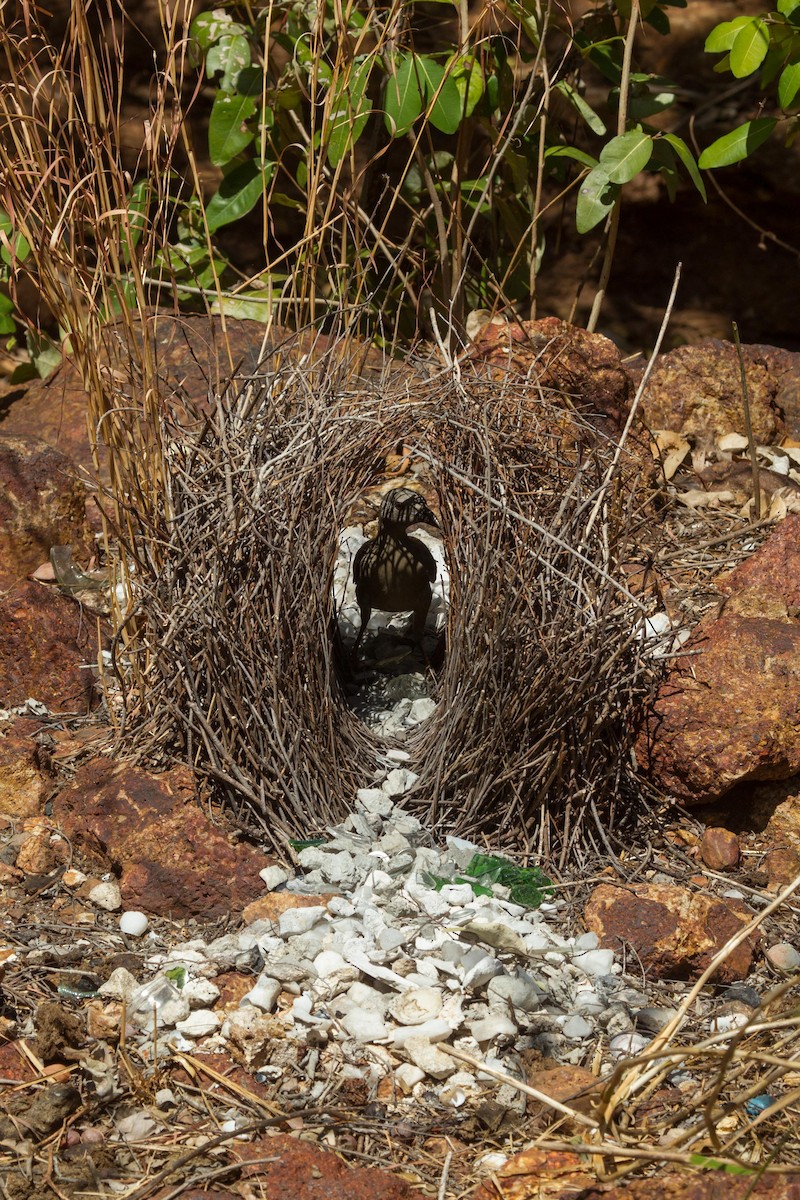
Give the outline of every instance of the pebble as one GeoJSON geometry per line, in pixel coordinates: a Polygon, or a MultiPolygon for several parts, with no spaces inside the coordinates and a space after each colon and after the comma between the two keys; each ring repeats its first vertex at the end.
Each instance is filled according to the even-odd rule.
{"type": "Polygon", "coordinates": [[[119,883],[115,880],[104,880],[90,890],[88,897],[97,907],[110,912],[117,911],[122,905],[119,883]]]}
{"type": "Polygon", "coordinates": [[[782,971],[789,972],[797,971],[800,966],[800,954],[790,943],[779,943],[770,947],[766,952],[766,957],[772,966],[782,971]]]}
{"type": "Polygon", "coordinates": [[[119,920],[119,926],[122,933],[134,937],[140,937],[145,933],[149,926],[149,919],[145,914],[139,911],[129,910],[122,914],[119,920]]]}

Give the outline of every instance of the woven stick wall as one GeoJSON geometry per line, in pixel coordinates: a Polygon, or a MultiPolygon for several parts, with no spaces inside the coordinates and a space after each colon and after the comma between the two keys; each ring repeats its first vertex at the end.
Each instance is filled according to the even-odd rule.
{"type": "Polygon", "coordinates": [[[350,372],[346,362],[329,354],[313,361],[271,362],[238,397],[217,398],[193,427],[164,424],[166,495],[126,551],[135,563],[135,606],[124,626],[126,654],[138,658],[140,686],[128,696],[124,736],[143,758],[162,762],[173,756],[189,761],[215,785],[243,827],[280,847],[286,835],[304,835],[344,816],[384,750],[350,711],[341,688],[331,587],[338,535],[359,492],[380,477],[384,456],[402,442],[427,464],[428,477],[438,494],[451,577],[448,652],[438,683],[438,709],[406,747],[421,778],[408,803],[422,805],[440,827],[565,860],[604,840],[627,788],[632,718],[650,683],[636,630],[642,608],[621,583],[620,565],[642,559],[637,541],[642,497],[633,485],[639,467],[624,456],[609,485],[614,446],[523,380],[445,375],[410,387],[408,374],[370,382],[350,372]]]}

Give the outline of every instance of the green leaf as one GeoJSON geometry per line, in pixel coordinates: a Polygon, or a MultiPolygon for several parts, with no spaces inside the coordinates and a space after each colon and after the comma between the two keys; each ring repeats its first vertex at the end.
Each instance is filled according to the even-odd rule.
{"type": "Polygon", "coordinates": [[[386,85],[384,122],[389,133],[396,138],[405,134],[422,113],[424,105],[424,99],[416,69],[416,56],[412,53],[402,57],[396,70],[389,78],[386,85]]]}
{"type": "Polygon", "coordinates": [[[713,28],[706,39],[704,46],[705,51],[711,53],[730,51],[741,29],[750,23],[751,18],[747,16],[739,16],[730,21],[723,22],[713,28]]]}
{"type": "Polygon", "coordinates": [[[560,80],[554,85],[555,89],[561,93],[575,109],[592,132],[602,136],[606,133],[606,127],[602,119],[588,104],[574,87],[565,80],[560,80]]]}
{"type": "Polygon", "coordinates": [[[730,59],[731,71],[736,78],[743,78],[756,71],[763,61],[769,48],[769,32],[766,22],[760,18],[752,18],[738,33],[730,50],[730,59]]]}
{"type": "Polygon", "coordinates": [[[662,134],[662,139],[672,147],[704,201],[707,202],[707,195],[704,182],[693,154],[683,139],[672,133],[662,134]]]}
{"type": "Polygon", "coordinates": [[[239,72],[250,65],[251,55],[249,42],[244,36],[237,34],[224,34],[208,52],[206,58],[206,72],[209,78],[221,73],[220,88],[233,92],[239,72]]]}
{"type": "Polygon", "coordinates": [[[256,112],[256,101],[251,97],[220,90],[215,97],[209,121],[208,140],[210,158],[215,165],[223,167],[244,150],[253,140],[255,136],[254,130],[248,127],[247,122],[256,112]]]}
{"type": "Polygon", "coordinates": [[[750,155],[769,137],[777,122],[775,118],[759,118],[745,123],[718,139],[705,149],[700,156],[698,164],[701,169],[714,169],[741,161],[750,155]]]}
{"type": "Polygon", "coordinates": [[[555,145],[548,147],[545,151],[545,159],[549,158],[566,157],[574,160],[591,169],[598,165],[597,160],[585,152],[576,147],[555,145]]]}
{"type": "Polygon", "coordinates": [[[576,208],[576,226],[579,233],[586,233],[602,221],[613,208],[619,194],[619,186],[612,183],[602,166],[598,166],[589,173],[579,189],[576,208]]]}
{"type": "Polygon", "coordinates": [[[655,8],[646,18],[646,22],[662,36],[666,36],[670,34],[671,30],[671,26],[669,18],[665,12],[660,8],[655,8]]]}
{"type": "Polygon", "coordinates": [[[800,62],[795,62],[786,66],[780,76],[778,84],[778,98],[781,108],[785,110],[791,108],[800,89],[800,62]]]}
{"type": "Polygon", "coordinates": [[[189,33],[190,38],[197,42],[202,50],[206,51],[224,36],[244,32],[244,26],[234,22],[229,14],[218,8],[214,11],[201,13],[191,22],[189,33]]]}
{"type": "Polygon", "coordinates": [[[4,335],[16,333],[16,324],[12,317],[4,314],[0,314],[0,334],[4,335]]]}
{"type": "Polygon", "coordinates": [[[791,18],[800,8],[800,0],[778,0],[777,5],[777,11],[787,18],[791,18]]]}
{"type": "Polygon", "coordinates": [[[632,130],[626,133],[612,138],[603,148],[600,154],[600,163],[609,181],[615,184],[624,184],[633,179],[647,164],[652,154],[653,142],[652,136],[640,130],[632,130]]]}
{"type": "Polygon", "coordinates": [[[751,1175],[756,1173],[756,1168],[749,1168],[733,1163],[699,1154],[690,1154],[690,1165],[702,1167],[706,1169],[718,1170],[729,1174],[738,1175],[751,1175]]]}
{"type": "Polygon", "coordinates": [[[372,107],[372,101],[364,97],[372,65],[372,59],[367,58],[350,72],[340,77],[335,86],[327,123],[327,157],[331,166],[336,167],[350,148],[354,146],[363,131],[372,107]]]}
{"type": "Polygon", "coordinates": [[[427,118],[434,127],[445,134],[455,133],[461,123],[462,115],[462,105],[457,86],[452,76],[446,75],[443,67],[428,56],[418,56],[417,63],[420,80],[423,86],[428,104],[427,118]]]}
{"type": "Polygon", "coordinates": [[[60,343],[54,341],[45,334],[37,333],[26,330],[26,342],[29,356],[40,378],[47,378],[62,362],[62,351],[60,343]]]}
{"type": "Polygon", "coordinates": [[[483,96],[485,85],[482,68],[473,55],[461,56],[454,55],[448,61],[447,67],[451,70],[451,75],[458,91],[462,117],[470,117],[483,96]]]}
{"type": "Polygon", "coordinates": [[[241,69],[236,76],[235,89],[240,95],[256,97],[262,96],[264,87],[264,73],[262,69],[254,64],[241,69]]]}
{"type": "Polygon", "coordinates": [[[267,323],[274,315],[275,296],[267,289],[260,292],[242,292],[234,296],[226,296],[218,297],[211,305],[211,312],[224,312],[227,316],[239,319],[252,320],[267,323]]]}
{"type": "Polygon", "coordinates": [[[217,192],[208,203],[206,210],[206,218],[209,231],[213,232],[219,228],[236,220],[250,212],[266,190],[274,170],[274,163],[268,162],[263,165],[253,159],[232,170],[222,181],[217,192]]]}

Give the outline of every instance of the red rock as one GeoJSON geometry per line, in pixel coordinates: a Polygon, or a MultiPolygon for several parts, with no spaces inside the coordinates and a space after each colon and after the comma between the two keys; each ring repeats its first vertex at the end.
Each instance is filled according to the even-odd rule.
{"type": "Polygon", "coordinates": [[[127,764],[117,765],[105,759],[97,759],[80,768],[72,781],[54,801],[54,817],[74,844],[87,845],[87,838],[99,846],[121,871],[120,888],[125,907],[178,919],[196,916],[212,919],[242,908],[264,890],[259,874],[272,860],[244,844],[233,844],[219,827],[212,824],[197,802],[194,778],[189,768],[177,767],[158,776],[127,764]]]}
{"type": "Polygon", "coordinates": [[[716,586],[724,595],[735,598],[733,608],[742,615],[767,615],[763,610],[769,606],[770,615],[780,615],[785,619],[794,619],[800,615],[800,514],[792,513],[776,525],[760,548],[732,570],[715,581],[716,586]]]}
{"type": "Polygon", "coordinates": [[[38,814],[45,797],[52,786],[52,781],[41,767],[40,748],[32,738],[41,726],[37,721],[18,718],[0,734],[0,813],[20,819],[38,814]]]}
{"type": "MultiPolygon", "coordinates": [[[[720,436],[732,432],[745,433],[739,361],[735,346],[730,342],[708,339],[696,345],[679,347],[661,356],[654,367],[643,398],[643,413],[649,428],[679,431],[700,446],[713,447],[720,436]]],[[[772,445],[784,434],[785,427],[778,397],[781,387],[772,365],[757,346],[743,347],[753,434],[757,443],[772,445]]]]}
{"type": "Polygon", "coordinates": [[[596,1184],[580,1194],[580,1200],[800,1200],[800,1173],[737,1177],[718,1170],[713,1170],[706,1173],[657,1174],[654,1178],[629,1180],[618,1186],[596,1184]]]}
{"type": "Polygon", "coordinates": [[[485,1182],[471,1194],[471,1200],[566,1200],[584,1196],[584,1190],[594,1184],[595,1178],[591,1171],[589,1159],[568,1151],[545,1150],[532,1147],[513,1156],[485,1182]]]}
{"type": "Polygon", "coordinates": [[[326,905],[334,893],[326,893],[318,895],[303,895],[287,892],[277,892],[260,896],[246,907],[243,912],[243,918],[247,924],[252,924],[255,920],[265,919],[276,921],[281,914],[290,909],[326,905]]]}
{"type": "Polygon", "coordinates": [[[39,438],[0,436],[0,588],[7,588],[36,569],[47,558],[53,545],[73,545],[78,557],[89,552],[93,542],[85,517],[85,490],[68,458],[39,438]]]}
{"type": "Polygon", "coordinates": [[[768,852],[765,857],[763,865],[768,875],[767,891],[777,894],[792,883],[800,874],[800,850],[787,847],[778,847],[768,852]]]}
{"type": "Polygon", "coordinates": [[[282,1134],[274,1137],[265,1137],[250,1143],[238,1143],[230,1149],[234,1161],[266,1160],[243,1167],[242,1178],[257,1178],[264,1195],[302,1200],[379,1200],[423,1200],[424,1193],[397,1176],[374,1167],[351,1167],[334,1154],[320,1149],[308,1141],[282,1134]]]}
{"type": "Polygon", "coordinates": [[[496,371],[531,378],[541,387],[568,396],[570,404],[586,417],[595,418],[598,425],[619,431],[626,421],[634,393],[632,382],[622,363],[619,351],[612,341],[600,334],[587,332],[562,320],[550,317],[535,321],[484,325],[470,353],[470,358],[477,363],[486,362],[496,371]]]}
{"type": "Polygon", "coordinates": [[[800,622],[742,616],[726,612],[717,619],[702,623],[683,649],[698,653],[678,660],[660,690],[640,736],[637,753],[659,787],[690,805],[714,802],[744,780],[784,780],[800,772],[800,622]]]}
{"type": "Polygon", "coordinates": [[[738,839],[735,834],[726,829],[717,827],[712,827],[705,830],[700,843],[700,855],[704,864],[712,870],[717,871],[724,871],[733,869],[738,865],[740,857],[740,848],[738,839]]]}
{"type": "MultiPolygon", "coordinates": [[[[587,928],[596,933],[602,947],[621,951],[625,946],[632,947],[650,978],[692,979],[698,977],[730,938],[748,924],[753,915],[742,902],[734,899],[722,900],[708,894],[692,894],[680,887],[666,884],[645,884],[622,887],[602,883],[591,894],[584,913],[587,928]]],[[[732,982],[745,978],[749,971],[758,942],[757,936],[751,935],[722,962],[714,977],[719,982],[732,982]]]]}
{"type": "Polygon", "coordinates": [[[94,619],[88,619],[76,603],[52,589],[35,583],[26,582],[18,585],[0,601],[0,707],[13,707],[24,704],[29,697],[34,697],[53,711],[86,714],[95,702],[93,672],[81,664],[96,662],[98,649],[97,624],[94,619]]]}

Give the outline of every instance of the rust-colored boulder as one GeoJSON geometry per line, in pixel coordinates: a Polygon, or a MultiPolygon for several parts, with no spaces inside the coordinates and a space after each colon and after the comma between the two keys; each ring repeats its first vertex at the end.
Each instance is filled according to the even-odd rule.
{"type": "Polygon", "coordinates": [[[93,674],[87,666],[98,659],[97,621],[83,613],[79,605],[52,588],[33,582],[24,582],[0,598],[0,707],[10,708],[24,704],[28,698],[35,698],[52,710],[61,713],[87,713],[95,701],[93,674]]]}
{"type": "Polygon", "coordinates": [[[800,1200],[800,1173],[773,1175],[750,1175],[739,1178],[718,1170],[700,1173],[658,1174],[652,1178],[629,1180],[620,1185],[606,1185],[598,1184],[580,1193],[580,1200],[800,1200]]]}
{"type": "Polygon", "coordinates": [[[600,334],[587,332],[564,321],[551,317],[531,322],[489,323],[482,328],[469,355],[476,364],[486,363],[495,371],[530,378],[532,388],[539,386],[567,398],[569,405],[599,427],[618,432],[626,421],[634,393],[633,384],[621,361],[619,350],[611,340],[600,334]]]}
{"type": "Polygon", "coordinates": [[[272,860],[243,844],[237,845],[210,821],[197,802],[194,778],[189,768],[177,767],[158,776],[128,764],[117,765],[107,759],[96,759],[83,766],[54,802],[54,817],[73,843],[88,849],[98,845],[121,873],[120,888],[124,906],[178,920],[197,915],[211,920],[233,911],[239,912],[265,889],[259,874],[272,860]]]}
{"type": "Polygon", "coordinates": [[[52,786],[52,782],[43,768],[40,748],[34,740],[35,735],[40,728],[39,721],[17,718],[14,722],[0,729],[0,814],[19,820],[39,814],[45,797],[52,786]]]}
{"type": "MultiPolygon", "coordinates": [[[[620,951],[625,947],[632,948],[649,978],[693,979],[701,975],[728,940],[748,924],[753,915],[741,901],[730,899],[722,900],[707,894],[694,894],[678,886],[667,884],[642,884],[629,887],[601,884],[591,894],[584,913],[587,928],[596,933],[603,947],[620,951]]],[[[739,945],[721,964],[714,977],[719,982],[734,982],[747,976],[758,941],[752,936],[739,945]]]]}
{"type": "MultiPolygon", "coordinates": [[[[732,432],[745,433],[745,422],[739,362],[735,346],[727,341],[708,339],[696,345],[679,347],[661,356],[655,365],[643,397],[643,414],[650,428],[671,430],[682,433],[699,446],[712,447],[722,435],[732,432]]],[[[761,444],[773,444],[785,430],[783,415],[778,398],[783,389],[774,365],[758,346],[743,347],[753,436],[761,444]]]]}
{"type": "Polygon", "coordinates": [[[63,454],[39,438],[20,436],[0,438],[0,589],[7,588],[33,571],[49,556],[50,548],[55,545],[73,545],[79,557],[89,551],[93,541],[85,519],[85,490],[71,461],[63,454]]]}
{"type": "Polygon", "coordinates": [[[640,762],[660,788],[690,805],[716,801],[744,781],[786,780],[800,771],[800,515],[792,515],[780,524],[759,550],[718,584],[727,596],[720,615],[705,617],[683,649],[692,653],[675,661],[645,721],[637,747],[640,762]]]}
{"type": "Polygon", "coordinates": [[[510,1157],[507,1162],[471,1194],[471,1200],[570,1200],[584,1195],[584,1191],[595,1182],[589,1158],[564,1150],[546,1150],[533,1146],[510,1157]]]}
{"type": "Polygon", "coordinates": [[[290,1198],[294,1200],[377,1200],[423,1200],[425,1194],[397,1175],[372,1166],[350,1166],[333,1153],[321,1149],[308,1141],[282,1134],[275,1137],[261,1138],[253,1142],[232,1144],[230,1152],[234,1161],[243,1162],[241,1178],[256,1178],[264,1196],[290,1198]]]}
{"type": "Polygon", "coordinates": [[[702,861],[707,867],[714,871],[725,871],[734,869],[738,865],[740,858],[740,846],[736,834],[724,828],[718,827],[709,827],[704,832],[700,844],[699,850],[702,861]]]}

